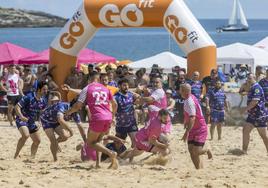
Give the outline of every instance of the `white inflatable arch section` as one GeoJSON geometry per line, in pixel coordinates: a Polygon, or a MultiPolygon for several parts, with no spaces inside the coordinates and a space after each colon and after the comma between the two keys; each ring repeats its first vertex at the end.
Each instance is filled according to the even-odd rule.
{"type": "Polygon", "coordinates": [[[50,50],[50,67],[55,67],[52,72],[55,82],[59,85],[63,84],[66,78],[70,73],[71,68],[75,66],[79,52],[87,45],[99,28],[137,27],[165,27],[170,32],[174,39],[182,50],[187,55],[188,67],[188,75],[191,75],[195,71],[199,71],[202,77],[210,74],[210,70],[216,67],[216,45],[185,4],[183,0],[84,0],[84,2],[54,40],[51,45],[50,50]]]}

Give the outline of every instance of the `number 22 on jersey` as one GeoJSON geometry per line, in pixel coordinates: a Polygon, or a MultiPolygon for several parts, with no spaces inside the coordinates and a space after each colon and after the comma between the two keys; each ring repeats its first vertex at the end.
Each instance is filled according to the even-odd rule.
{"type": "Polygon", "coordinates": [[[108,104],[107,97],[107,93],[103,91],[97,92],[96,91],[92,93],[93,97],[95,100],[95,105],[106,105],[108,104]]]}

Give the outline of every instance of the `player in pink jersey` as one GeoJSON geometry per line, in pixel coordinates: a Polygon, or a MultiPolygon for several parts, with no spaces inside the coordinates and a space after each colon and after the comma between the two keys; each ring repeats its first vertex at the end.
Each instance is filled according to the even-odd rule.
{"type": "Polygon", "coordinates": [[[168,122],[169,118],[169,114],[167,110],[161,109],[158,113],[157,117],[154,118],[150,120],[146,126],[138,131],[135,136],[135,148],[125,157],[130,159],[130,161],[132,161],[134,157],[139,155],[143,153],[144,151],[154,153],[154,154],[159,153],[163,156],[165,156],[169,154],[169,143],[161,143],[160,141],[160,137],[163,132],[163,128],[168,122]]]}
{"type": "Polygon", "coordinates": [[[188,149],[190,153],[191,157],[192,160],[197,170],[198,169],[203,168],[202,159],[199,157],[204,154],[207,154],[209,159],[213,158],[212,157],[212,154],[210,150],[203,147],[205,144],[208,132],[207,124],[206,124],[204,116],[203,116],[200,104],[198,100],[195,96],[191,94],[191,86],[188,84],[182,84],[180,87],[180,92],[181,96],[185,99],[184,104],[184,122],[186,130],[182,139],[184,142],[188,141],[188,149]]]}
{"type": "MultiPolygon", "coordinates": [[[[142,97],[142,101],[148,104],[148,108],[149,112],[148,114],[149,116],[149,120],[156,118],[158,116],[158,112],[162,109],[166,109],[167,107],[167,98],[165,92],[162,87],[162,81],[160,77],[157,77],[153,78],[153,88],[151,92],[150,90],[150,96],[148,97],[142,97]]],[[[164,134],[168,134],[172,132],[171,131],[172,126],[170,117],[169,116],[168,123],[162,128],[164,134]]]]}
{"type": "Polygon", "coordinates": [[[73,113],[78,111],[85,103],[88,105],[91,115],[91,119],[89,123],[89,129],[87,137],[87,142],[88,146],[96,150],[97,154],[96,167],[99,168],[99,164],[100,160],[99,156],[99,152],[106,154],[110,157],[111,161],[109,168],[116,169],[118,168],[117,153],[112,151],[108,149],[101,143],[105,134],[109,132],[110,126],[114,118],[114,114],[117,107],[115,102],[110,91],[106,87],[99,83],[100,77],[99,73],[93,71],[90,75],[90,84],[82,90],[79,96],[78,102],[74,104],[74,106],[65,114],[69,115],[73,113]],[[112,105],[112,109],[113,113],[111,112],[110,105],[112,105]]]}

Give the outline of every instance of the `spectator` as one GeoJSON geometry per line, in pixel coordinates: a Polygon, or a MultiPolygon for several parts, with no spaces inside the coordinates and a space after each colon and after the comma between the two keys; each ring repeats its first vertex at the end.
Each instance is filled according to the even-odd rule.
{"type": "Polygon", "coordinates": [[[202,95],[202,88],[203,90],[202,82],[199,80],[200,74],[198,71],[196,71],[193,73],[192,80],[189,80],[188,82],[191,86],[191,91],[194,96],[200,101],[201,101],[202,95]]]}
{"type": "Polygon", "coordinates": [[[11,126],[13,126],[13,111],[15,106],[20,99],[23,94],[22,90],[23,84],[23,82],[20,77],[17,73],[15,65],[10,65],[9,67],[8,74],[6,80],[6,86],[4,86],[1,82],[1,89],[6,92],[7,92],[8,106],[8,119],[10,123],[11,126]]]}
{"type": "Polygon", "coordinates": [[[249,72],[245,64],[242,64],[239,69],[239,70],[236,75],[236,82],[238,82],[240,86],[246,82],[247,76],[249,72]]]}
{"type": "Polygon", "coordinates": [[[109,86],[118,87],[118,85],[116,81],[114,79],[114,72],[111,68],[107,73],[109,82],[108,83],[109,86]]]}
{"type": "Polygon", "coordinates": [[[31,68],[30,66],[26,66],[24,69],[24,73],[22,77],[22,79],[24,83],[23,91],[24,95],[28,95],[27,94],[34,91],[33,88],[34,83],[36,79],[36,76],[35,75],[31,73],[31,68]]]}
{"type": "Polygon", "coordinates": [[[257,83],[258,82],[262,79],[265,78],[265,74],[263,72],[263,67],[259,66],[257,66],[256,69],[255,73],[256,79],[257,83]]]}

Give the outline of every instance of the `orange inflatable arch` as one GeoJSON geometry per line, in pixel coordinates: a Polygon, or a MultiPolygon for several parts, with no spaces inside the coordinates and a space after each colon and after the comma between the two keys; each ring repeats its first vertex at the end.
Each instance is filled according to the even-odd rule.
{"type": "MultiPolygon", "coordinates": [[[[56,66],[52,72],[55,82],[59,85],[63,84],[66,78],[70,73],[71,68],[76,65],[77,57],[81,49],[83,49],[93,37],[98,28],[138,27],[165,27],[171,34],[184,53],[187,55],[188,67],[188,74],[190,75],[195,71],[199,71],[202,77],[210,74],[210,70],[216,67],[216,45],[185,4],[183,0],[84,0],[83,3],[73,16],[64,27],[52,43],[50,49],[50,59],[49,66],[52,67],[56,66]]],[[[62,95],[65,100],[67,95],[62,95]]]]}

